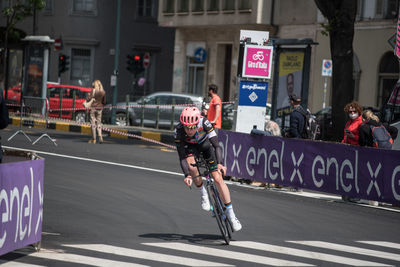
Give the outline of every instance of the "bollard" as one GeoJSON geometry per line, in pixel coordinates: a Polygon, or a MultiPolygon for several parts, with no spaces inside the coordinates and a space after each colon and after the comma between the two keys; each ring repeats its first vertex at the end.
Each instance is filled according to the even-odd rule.
{"type": "Polygon", "coordinates": [[[73,94],[72,107],[72,120],[75,121],[76,119],[75,103],[76,97],[76,90],[73,90],[73,94]]]}
{"type": "Polygon", "coordinates": [[[126,96],[126,126],[129,126],[129,104],[130,98],[128,93],[126,96]]]}
{"type": "Polygon", "coordinates": [[[60,96],[59,109],[59,118],[62,118],[62,106],[63,98],[64,90],[60,90],[60,94],[59,98],[60,96]]]}
{"type": "Polygon", "coordinates": [[[160,109],[159,104],[160,106],[160,100],[161,99],[157,98],[157,102],[156,113],[156,129],[160,128],[159,127],[159,121],[160,109]]]}
{"type": "Polygon", "coordinates": [[[145,102],[143,97],[142,107],[141,118],[141,127],[144,127],[144,116],[145,102]]]}
{"type": "Polygon", "coordinates": [[[170,129],[173,130],[174,128],[174,121],[175,107],[176,101],[174,97],[172,100],[172,107],[171,114],[172,112],[171,117],[171,124],[170,129]]]}

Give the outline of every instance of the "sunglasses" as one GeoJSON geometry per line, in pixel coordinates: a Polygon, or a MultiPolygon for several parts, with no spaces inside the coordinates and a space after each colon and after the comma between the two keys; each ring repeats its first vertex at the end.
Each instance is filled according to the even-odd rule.
{"type": "Polygon", "coordinates": [[[185,125],[185,128],[190,129],[196,129],[197,127],[197,125],[185,125]]]}

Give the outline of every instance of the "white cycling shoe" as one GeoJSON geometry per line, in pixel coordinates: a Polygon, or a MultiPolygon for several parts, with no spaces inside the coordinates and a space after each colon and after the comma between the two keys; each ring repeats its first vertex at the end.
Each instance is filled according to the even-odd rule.
{"type": "Polygon", "coordinates": [[[202,209],[206,211],[210,211],[211,207],[210,206],[210,202],[208,196],[209,195],[203,195],[201,198],[201,203],[202,209]]]}
{"type": "Polygon", "coordinates": [[[242,226],[240,222],[235,215],[232,219],[232,217],[228,217],[231,223],[233,231],[236,232],[241,230],[242,228],[242,226]]]}

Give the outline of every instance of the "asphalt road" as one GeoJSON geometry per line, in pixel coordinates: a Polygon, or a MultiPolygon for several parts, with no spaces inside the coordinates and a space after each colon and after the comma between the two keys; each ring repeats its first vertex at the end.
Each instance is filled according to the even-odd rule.
{"type": "MultiPolygon", "coordinates": [[[[305,197],[306,193],[289,194],[284,190],[270,190],[245,186],[235,183],[229,185],[236,213],[243,225],[243,230],[234,234],[234,242],[229,246],[224,245],[220,237],[215,219],[200,209],[200,194],[194,187],[191,191],[184,185],[176,152],[168,148],[136,140],[106,139],[104,144],[88,144],[89,137],[82,134],[48,131],[49,135],[56,140],[58,147],[46,138],[33,145],[22,135],[18,135],[8,143],[7,139],[19,128],[12,127],[1,133],[3,146],[40,151],[39,155],[45,158],[44,211],[42,249],[38,253],[29,247],[1,256],[0,261],[6,266],[75,266],[258,266],[266,265],[281,266],[336,266],[340,265],[363,266],[400,266],[400,212],[346,203],[333,198],[319,199],[312,197],[305,197]]],[[[43,130],[23,128],[25,132],[34,140],[39,137],[43,130]]]]}

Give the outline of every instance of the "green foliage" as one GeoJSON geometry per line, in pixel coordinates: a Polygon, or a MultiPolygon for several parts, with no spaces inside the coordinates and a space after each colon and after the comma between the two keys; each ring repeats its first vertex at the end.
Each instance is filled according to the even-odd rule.
{"type": "Polygon", "coordinates": [[[45,6],[45,1],[43,0],[10,0],[9,2],[8,0],[8,5],[1,10],[2,14],[7,17],[8,27],[6,28],[10,29],[14,27],[17,23],[23,20],[28,17],[32,16],[33,14],[34,9],[39,10],[43,9],[45,6]]]}

